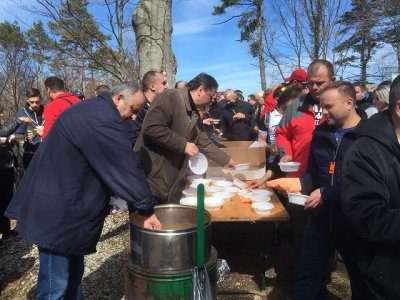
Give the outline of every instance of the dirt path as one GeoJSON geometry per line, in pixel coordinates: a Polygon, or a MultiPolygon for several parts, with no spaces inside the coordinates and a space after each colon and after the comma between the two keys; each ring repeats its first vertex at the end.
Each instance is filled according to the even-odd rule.
{"type": "MultiPolygon", "coordinates": [[[[289,299],[290,291],[295,273],[295,266],[298,253],[298,242],[290,242],[283,238],[277,246],[272,243],[272,237],[271,228],[257,224],[213,224],[212,241],[218,252],[218,257],[226,259],[231,268],[231,274],[229,278],[218,286],[218,299],[224,300],[231,299],[266,299],[262,295],[266,294],[268,299],[289,299]],[[259,288],[259,280],[265,269],[267,291],[261,294],[259,288]],[[265,250],[264,256],[260,257],[262,244],[265,250]],[[237,294],[252,290],[254,294],[237,294]]],[[[127,214],[122,212],[113,214],[107,217],[101,238],[97,248],[97,253],[85,257],[85,271],[83,283],[85,299],[123,299],[123,266],[124,256],[129,246],[129,227],[127,223],[127,214]]],[[[36,247],[28,244],[21,239],[16,239],[0,247],[0,299],[34,299],[36,291],[36,285],[38,266],[38,253],[36,247]]],[[[332,282],[329,286],[329,294],[327,299],[350,299],[349,283],[344,267],[339,263],[337,271],[333,273],[332,282]]]]}

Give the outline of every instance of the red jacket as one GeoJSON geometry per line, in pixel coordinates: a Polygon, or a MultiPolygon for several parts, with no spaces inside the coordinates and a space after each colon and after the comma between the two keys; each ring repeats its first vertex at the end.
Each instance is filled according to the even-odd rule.
{"type": "Polygon", "coordinates": [[[264,104],[263,109],[261,113],[260,118],[262,119],[267,112],[270,112],[274,110],[276,106],[276,102],[274,98],[273,97],[273,92],[269,93],[264,100],[264,104]]]}
{"type": "Polygon", "coordinates": [[[53,124],[57,118],[65,109],[69,107],[73,104],[80,102],[81,100],[75,96],[71,93],[63,93],[58,95],[54,98],[52,102],[51,102],[45,106],[43,114],[45,122],[44,123],[44,131],[42,137],[43,140],[50,130],[53,124]]]}
{"type": "MultiPolygon", "coordinates": [[[[292,156],[292,161],[302,163],[298,171],[288,174],[291,177],[299,177],[303,174],[307,167],[309,153],[312,136],[312,134],[315,128],[316,116],[313,106],[319,103],[308,94],[305,95],[300,97],[294,101],[292,105],[289,106],[276,129],[276,135],[277,145],[279,149],[283,149],[285,155],[289,155],[292,156]]],[[[322,113],[319,113],[320,120],[319,121],[320,125],[324,120],[322,113]]]]}

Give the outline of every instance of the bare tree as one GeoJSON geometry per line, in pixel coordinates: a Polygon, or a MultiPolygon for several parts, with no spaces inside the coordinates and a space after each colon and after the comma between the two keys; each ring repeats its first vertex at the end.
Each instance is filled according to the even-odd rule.
{"type": "Polygon", "coordinates": [[[155,70],[159,71],[164,70],[167,72],[167,79],[169,86],[175,85],[175,77],[177,68],[175,55],[173,53],[171,45],[172,25],[172,0],[140,0],[133,13],[133,26],[136,36],[136,42],[139,61],[139,77],[142,78],[145,73],[150,70],[155,70]]]}

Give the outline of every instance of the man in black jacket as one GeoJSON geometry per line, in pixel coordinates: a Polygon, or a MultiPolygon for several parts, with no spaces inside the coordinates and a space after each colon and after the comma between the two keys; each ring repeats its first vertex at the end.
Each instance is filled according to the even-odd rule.
{"type": "Polygon", "coordinates": [[[251,140],[252,127],[253,123],[252,124],[253,117],[255,113],[255,108],[250,104],[242,100],[238,100],[236,95],[233,90],[228,89],[224,92],[224,96],[227,103],[221,110],[220,123],[222,133],[224,137],[231,141],[247,141],[251,140]]]}
{"type": "MultiPolygon", "coordinates": [[[[109,197],[115,195],[132,203],[142,213],[151,214],[151,210],[157,199],[152,194],[136,155],[132,150],[123,120],[139,112],[144,102],[143,94],[135,83],[122,83],[112,89],[110,94],[105,93],[89,101],[83,101],[66,109],[57,119],[48,135],[36,152],[6,212],[6,216],[18,220],[17,230],[24,239],[38,246],[40,262],[38,281],[37,299],[82,299],[82,287],[81,282],[84,270],[84,255],[95,252],[105,218],[109,210],[109,197]]],[[[162,227],[154,215],[145,221],[144,227],[149,229],[162,227]]]]}
{"type": "Polygon", "coordinates": [[[348,271],[352,276],[352,285],[353,299],[363,299],[359,281],[359,273],[357,267],[348,262],[348,255],[351,238],[347,236],[348,227],[340,205],[339,191],[342,182],[340,176],[345,154],[356,139],[355,128],[362,118],[355,110],[355,90],[351,83],[339,81],[331,84],[320,93],[320,104],[326,121],[316,128],[313,133],[307,169],[300,179],[303,194],[311,195],[305,203],[305,209],[310,211],[305,229],[298,273],[294,284],[292,300],[315,299],[317,294],[320,282],[319,277],[332,252],[337,249],[344,259],[348,271]]]}
{"type": "Polygon", "coordinates": [[[400,75],[392,82],[389,98],[389,110],[376,114],[366,121],[361,123],[357,131],[358,138],[348,152],[344,162],[341,196],[343,209],[352,230],[358,238],[356,242],[357,246],[353,248],[355,259],[362,273],[368,295],[365,299],[381,299],[389,300],[400,299],[400,183],[400,75]]]}

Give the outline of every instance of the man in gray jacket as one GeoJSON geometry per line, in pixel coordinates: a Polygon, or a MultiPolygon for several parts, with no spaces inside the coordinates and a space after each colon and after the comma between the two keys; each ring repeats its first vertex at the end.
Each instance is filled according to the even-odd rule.
{"type": "Polygon", "coordinates": [[[182,90],[174,89],[168,90],[156,97],[149,109],[143,124],[142,130],[134,149],[139,155],[141,164],[147,176],[153,194],[159,197],[161,202],[175,203],[179,201],[185,183],[184,178],[187,171],[189,158],[201,152],[209,158],[223,166],[233,167],[234,163],[232,159],[209,140],[207,135],[203,130],[198,110],[207,107],[216,94],[218,84],[212,76],[202,73],[192,79],[182,90]]]}

